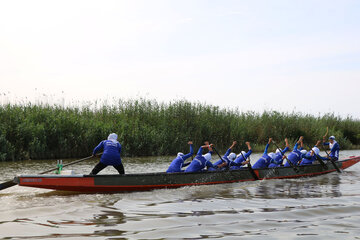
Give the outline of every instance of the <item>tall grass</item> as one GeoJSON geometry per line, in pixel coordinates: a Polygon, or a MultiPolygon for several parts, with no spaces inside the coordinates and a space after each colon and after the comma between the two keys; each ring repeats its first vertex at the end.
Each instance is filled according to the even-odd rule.
{"type": "Polygon", "coordinates": [[[235,109],[222,109],[217,106],[181,101],[166,103],[160,103],[154,100],[138,99],[136,100],[119,100],[116,105],[106,105],[93,109],[87,105],[82,107],[68,107],[26,104],[18,105],[6,105],[0,106],[0,160],[71,158],[87,156],[91,154],[93,148],[111,132],[116,132],[123,147],[123,156],[138,156],[167,155],[174,154],[179,151],[188,152],[187,140],[192,140],[197,147],[207,140],[216,144],[218,150],[224,150],[231,144],[232,140],[238,140],[240,144],[236,147],[235,152],[245,148],[245,141],[251,141],[255,150],[261,151],[266,143],[268,138],[272,137],[279,143],[287,136],[293,143],[301,134],[311,146],[324,135],[328,125],[330,135],[335,135],[340,144],[342,149],[357,148],[360,144],[360,121],[350,117],[344,118],[330,114],[316,117],[312,115],[293,112],[288,114],[274,111],[266,111],[262,113],[250,112],[241,112],[235,109]]]}

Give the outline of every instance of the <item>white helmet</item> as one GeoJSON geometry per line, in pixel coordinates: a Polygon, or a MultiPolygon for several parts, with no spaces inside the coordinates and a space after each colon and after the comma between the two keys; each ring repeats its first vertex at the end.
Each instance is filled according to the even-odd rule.
{"type": "Polygon", "coordinates": [[[276,151],[276,153],[279,153],[283,150],[278,148],[277,148],[276,151]]]}
{"type": "Polygon", "coordinates": [[[181,157],[185,155],[181,152],[178,152],[177,157],[181,157]]]}
{"type": "Polygon", "coordinates": [[[228,158],[231,162],[232,161],[236,158],[236,154],[232,152],[232,153],[229,154],[228,158]]]}
{"type": "Polygon", "coordinates": [[[300,151],[304,156],[307,152],[308,151],[304,149],[300,151]]]}
{"type": "Polygon", "coordinates": [[[212,160],[211,159],[211,154],[210,153],[206,153],[206,154],[202,156],[208,161],[212,160]]]}
{"type": "Polygon", "coordinates": [[[276,154],[272,152],[268,154],[269,157],[273,159],[276,157],[276,154]]]}
{"type": "Polygon", "coordinates": [[[317,156],[320,152],[319,148],[315,147],[314,148],[313,146],[312,151],[314,151],[314,152],[317,156]]]}

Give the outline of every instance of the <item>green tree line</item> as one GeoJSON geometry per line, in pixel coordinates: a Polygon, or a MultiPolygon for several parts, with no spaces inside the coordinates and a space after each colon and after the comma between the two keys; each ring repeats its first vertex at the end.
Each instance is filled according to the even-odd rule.
{"type": "Polygon", "coordinates": [[[75,158],[89,156],[94,148],[101,140],[106,139],[109,133],[114,132],[118,134],[120,142],[123,146],[123,156],[140,156],[173,155],[180,151],[188,152],[187,140],[192,140],[197,148],[206,140],[214,143],[218,150],[225,151],[235,139],[239,142],[234,151],[245,149],[245,141],[250,141],[255,150],[262,151],[269,136],[283,146],[283,140],[286,136],[293,144],[299,136],[303,136],[308,144],[312,145],[324,135],[328,126],[330,135],[335,135],[342,149],[351,149],[358,148],[360,144],[360,121],[350,117],[342,118],[333,114],[326,114],[322,116],[316,116],[294,112],[288,113],[272,111],[266,111],[262,113],[251,112],[242,112],[236,109],[224,109],[216,106],[199,103],[194,103],[182,100],[166,103],[160,103],[155,100],[139,99],[135,100],[119,100],[117,104],[107,105],[94,109],[88,106],[78,107],[68,107],[26,104],[16,105],[11,104],[0,106],[0,160],[43,159],[75,158]]]}

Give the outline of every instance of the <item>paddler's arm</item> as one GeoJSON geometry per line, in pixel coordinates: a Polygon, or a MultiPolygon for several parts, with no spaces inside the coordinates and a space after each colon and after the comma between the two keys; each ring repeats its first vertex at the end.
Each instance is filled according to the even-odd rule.
{"type": "Polygon", "coordinates": [[[288,150],[289,152],[290,146],[287,138],[285,138],[285,142],[286,146],[282,151],[281,153],[282,153],[283,156],[288,150]]]}
{"type": "Polygon", "coordinates": [[[193,155],[193,143],[194,142],[190,141],[188,143],[190,146],[190,153],[187,154],[182,157],[184,161],[193,155]]]}
{"type": "Polygon", "coordinates": [[[264,152],[265,156],[268,152],[269,145],[271,144],[272,140],[272,138],[269,138],[268,142],[265,148],[264,152]]]}
{"type": "Polygon", "coordinates": [[[97,152],[98,152],[104,148],[104,141],[102,141],[98,144],[99,145],[94,148],[92,156],[95,156],[97,152]]]}

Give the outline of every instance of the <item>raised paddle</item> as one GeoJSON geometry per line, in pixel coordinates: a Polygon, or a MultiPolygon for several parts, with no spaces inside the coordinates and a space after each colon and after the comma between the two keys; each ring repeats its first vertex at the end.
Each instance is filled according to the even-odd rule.
{"type": "MultiPolygon", "coordinates": [[[[247,163],[248,169],[251,174],[255,180],[259,180],[259,179],[255,172],[254,171],[250,162],[250,155],[249,157],[249,162],[247,163]]],[[[246,159],[242,152],[240,152],[245,161],[246,161],[246,159]]]]}
{"type": "MultiPolygon", "coordinates": [[[[10,180],[6,182],[0,184],[0,190],[2,190],[16,185],[18,184],[13,181],[14,180],[10,180]]],[[[91,158],[94,157],[93,155],[79,160],[77,160],[73,162],[63,165],[63,167],[73,165],[80,162],[91,158]]],[[[40,173],[38,174],[43,174],[48,173],[53,171],[58,170],[58,167],[54,168],[53,168],[49,170],[40,173]]]]}
{"type": "MultiPolygon", "coordinates": [[[[297,174],[299,171],[297,167],[289,160],[285,154],[282,156],[285,156],[286,159],[289,164],[294,170],[297,174]]],[[[281,150],[278,146],[274,140],[272,140],[272,141],[278,150],[281,152],[281,150]]]]}
{"type": "MultiPolygon", "coordinates": [[[[320,157],[321,156],[317,155],[314,151],[314,153],[317,159],[324,169],[328,169],[328,167],[320,157]]],[[[313,149],[307,144],[308,148],[311,150],[313,149]]]]}

